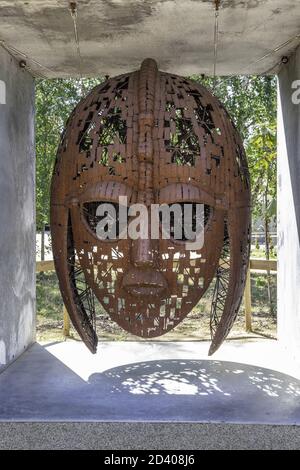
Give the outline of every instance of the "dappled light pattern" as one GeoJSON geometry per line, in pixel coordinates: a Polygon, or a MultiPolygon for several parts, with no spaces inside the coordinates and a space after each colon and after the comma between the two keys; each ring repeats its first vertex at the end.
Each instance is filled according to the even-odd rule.
{"type": "Polygon", "coordinates": [[[245,389],[259,397],[263,396],[272,399],[287,400],[297,398],[300,412],[300,381],[278,372],[250,365],[220,361],[188,360],[168,360],[141,362],[118,367],[90,377],[89,382],[95,385],[103,381],[108,382],[112,393],[127,393],[135,395],[177,395],[211,397],[223,397],[229,407],[231,400],[237,399],[245,389]]]}

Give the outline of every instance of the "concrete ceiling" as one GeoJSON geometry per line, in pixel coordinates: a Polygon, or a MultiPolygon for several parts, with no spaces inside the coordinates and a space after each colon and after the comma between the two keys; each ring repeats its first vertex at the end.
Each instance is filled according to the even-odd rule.
{"type": "MultiPolygon", "coordinates": [[[[113,75],[136,69],[144,57],[151,57],[157,60],[161,69],[184,75],[199,73],[212,74],[214,53],[213,46],[214,16],[214,2],[210,0],[77,0],[78,8],[77,22],[82,60],[82,72],[84,76],[113,75]]],[[[263,73],[267,71],[274,73],[278,71],[278,64],[283,56],[289,55],[300,42],[300,0],[221,0],[219,20],[219,41],[217,71],[218,75],[263,73]],[[276,47],[287,43],[275,52],[276,47]]],[[[26,62],[34,74],[50,77],[78,77],[80,68],[74,36],[73,22],[68,8],[69,4],[68,0],[0,0],[0,40],[5,41],[5,47],[13,47],[27,55],[26,62]],[[44,67],[39,66],[28,58],[32,58],[44,67]]],[[[24,58],[14,50],[13,54],[19,59],[24,58]]]]}

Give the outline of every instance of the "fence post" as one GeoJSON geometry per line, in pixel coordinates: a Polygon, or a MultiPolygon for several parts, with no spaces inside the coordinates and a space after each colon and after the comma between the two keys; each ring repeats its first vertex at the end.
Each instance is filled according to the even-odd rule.
{"type": "Polygon", "coordinates": [[[63,336],[65,337],[69,337],[70,335],[70,319],[66,308],[64,304],[63,309],[63,336]]]}
{"type": "Polygon", "coordinates": [[[245,316],[245,327],[247,332],[251,332],[252,330],[252,326],[251,305],[251,281],[250,266],[249,266],[247,271],[245,289],[244,296],[245,316]]]}

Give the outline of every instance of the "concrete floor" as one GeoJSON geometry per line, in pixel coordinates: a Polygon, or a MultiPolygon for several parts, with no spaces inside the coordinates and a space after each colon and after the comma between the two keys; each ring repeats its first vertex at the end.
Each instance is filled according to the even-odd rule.
{"type": "MultiPolygon", "coordinates": [[[[152,451],[171,450],[238,450],[253,449],[264,450],[300,450],[300,427],[296,426],[278,425],[247,425],[223,423],[170,423],[162,422],[158,423],[128,422],[49,422],[45,423],[37,422],[26,423],[20,422],[11,423],[0,423],[0,449],[18,449],[43,450],[47,449],[66,450],[130,450],[125,455],[132,455],[130,451],[142,449],[152,451]]],[[[113,453],[104,452],[98,455],[100,459],[113,453]]]]}
{"type": "Polygon", "coordinates": [[[208,342],[106,342],[100,346],[97,355],[92,356],[81,342],[71,341],[44,346],[35,344],[0,375],[0,421],[89,422],[166,422],[264,424],[300,425],[300,370],[284,355],[277,342],[263,339],[244,342],[236,340],[227,341],[211,360],[207,359],[208,342]]]}

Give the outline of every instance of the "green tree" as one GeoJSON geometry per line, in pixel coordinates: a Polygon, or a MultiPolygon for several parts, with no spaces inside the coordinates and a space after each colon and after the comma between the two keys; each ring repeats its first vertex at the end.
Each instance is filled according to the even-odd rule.
{"type": "MultiPolygon", "coordinates": [[[[248,144],[248,158],[251,169],[252,179],[254,180],[252,194],[253,207],[252,214],[253,217],[260,217],[263,221],[265,245],[265,253],[266,259],[270,259],[271,248],[270,231],[270,225],[271,221],[276,219],[276,194],[277,168],[276,161],[277,157],[276,148],[276,127],[275,123],[268,124],[264,122],[258,124],[253,133],[248,144]]],[[[268,298],[269,300],[270,312],[273,316],[275,303],[272,297],[271,286],[271,276],[268,270],[267,275],[268,298]]]]}
{"type": "Polygon", "coordinates": [[[73,109],[82,97],[83,84],[86,93],[104,79],[98,79],[84,79],[82,84],[82,80],[70,79],[38,80],[36,86],[36,221],[37,231],[42,233],[41,242],[41,259],[44,259],[44,235],[45,225],[49,224],[50,218],[50,188],[53,168],[61,133],[68,117],[73,109]]]}

